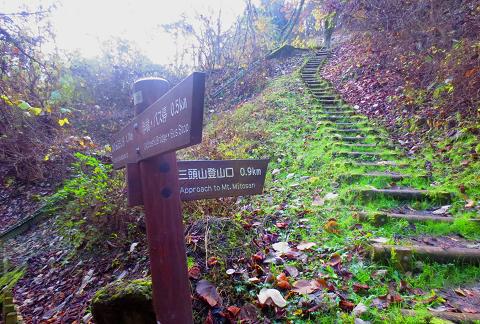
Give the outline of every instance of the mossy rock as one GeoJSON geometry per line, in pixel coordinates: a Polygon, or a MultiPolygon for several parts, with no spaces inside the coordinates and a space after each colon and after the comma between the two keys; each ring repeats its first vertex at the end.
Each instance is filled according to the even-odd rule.
{"type": "Polygon", "coordinates": [[[144,280],[122,281],[117,281],[108,285],[97,291],[92,301],[92,313],[95,323],[102,324],[117,324],[156,323],[155,315],[152,302],[152,286],[150,278],[144,280]]]}

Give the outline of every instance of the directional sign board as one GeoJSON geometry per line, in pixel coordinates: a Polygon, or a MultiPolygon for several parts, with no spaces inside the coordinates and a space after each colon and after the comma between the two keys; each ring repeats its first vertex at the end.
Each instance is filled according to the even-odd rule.
{"type": "MultiPolygon", "coordinates": [[[[176,150],[192,145],[200,143],[202,134],[205,75],[199,72],[195,72],[169,91],[135,118],[115,136],[112,145],[112,159],[114,168],[118,169],[126,166],[127,163],[134,163],[147,158],[176,150]]],[[[133,95],[136,102],[142,101],[142,94],[139,92],[133,95]]]]}
{"type": "Polygon", "coordinates": [[[223,197],[238,196],[261,194],[262,192],[269,160],[216,160],[214,161],[206,160],[204,161],[178,161],[180,192],[180,196],[181,200],[194,200],[223,197]]]}

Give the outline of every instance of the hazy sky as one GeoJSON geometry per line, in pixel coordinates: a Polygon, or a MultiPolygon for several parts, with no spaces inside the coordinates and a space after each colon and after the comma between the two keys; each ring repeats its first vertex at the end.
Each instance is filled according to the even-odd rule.
{"type": "Polygon", "coordinates": [[[169,36],[162,31],[159,25],[179,20],[182,14],[192,17],[197,13],[217,12],[221,9],[224,26],[230,26],[237,16],[241,14],[244,8],[244,0],[130,0],[10,0],[0,0],[0,12],[7,13],[19,11],[23,7],[37,8],[39,4],[46,4],[57,3],[57,7],[52,16],[52,24],[56,34],[58,47],[69,50],[79,49],[84,56],[93,56],[99,53],[99,43],[113,36],[125,38],[135,42],[142,51],[156,63],[169,64],[176,49],[169,36]]]}

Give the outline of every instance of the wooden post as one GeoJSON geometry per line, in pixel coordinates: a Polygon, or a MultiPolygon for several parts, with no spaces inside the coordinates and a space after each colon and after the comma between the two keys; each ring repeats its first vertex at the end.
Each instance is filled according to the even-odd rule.
{"type": "MultiPolygon", "coordinates": [[[[177,323],[186,324],[193,323],[190,288],[186,258],[186,254],[179,188],[178,171],[175,151],[153,157],[139,162],[139,175],[142,193],[142,199],[145,209],[145,217],[149,249],[150,265],[153,288],[153,301],[157,321],[162,324],[177,323]]],[[[169,87],[164,79],[152,78],[139,80],[134,83],[134,91],[135,113],[139,114],[159,98],[166,93],[169,87]]],[[[131,170],[132,166],[127,169],[131,170]]]]}

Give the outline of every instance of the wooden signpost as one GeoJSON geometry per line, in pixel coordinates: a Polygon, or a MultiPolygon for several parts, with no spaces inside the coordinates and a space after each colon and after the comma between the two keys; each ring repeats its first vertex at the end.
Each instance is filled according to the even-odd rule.
{"type": "Polygon", "coordinates": [[[177,161],[175,151],[201,142],[203,119],[203,109],[205,82],[205,74],[195,72],[169,91],[168,81],[157,78],[141,79],[134,83],[134,92],[135,118],[115,136],[112,145],[112,159],[115,169],[127,167],[128,198],[130,206],[144,204],[152,281],[154,307],[158,323],[192,323],[191,294],[188,274],[181,209],[181,200],[191,200],[257,194],[262,192],[267,168],[268,160],[183,161],[177,161]]]}

